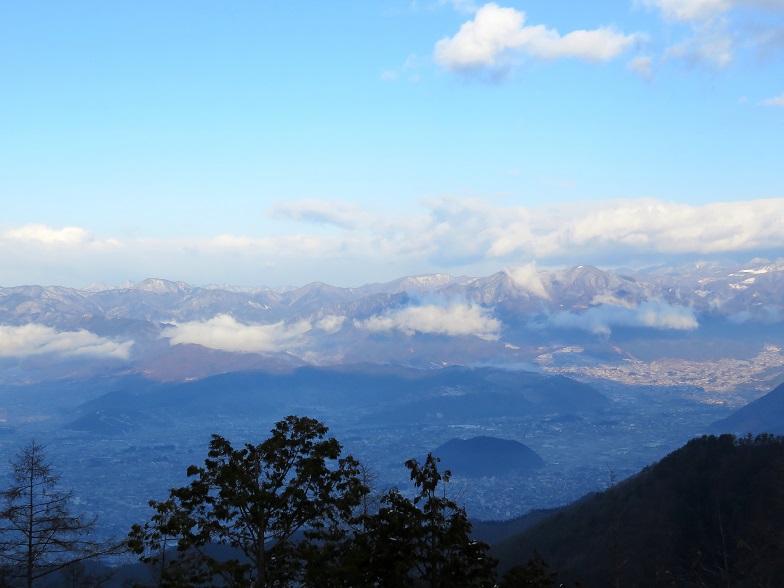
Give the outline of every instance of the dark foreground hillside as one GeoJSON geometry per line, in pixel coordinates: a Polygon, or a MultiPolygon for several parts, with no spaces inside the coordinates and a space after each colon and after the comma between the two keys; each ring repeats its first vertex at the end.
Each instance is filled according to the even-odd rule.
{"type": "Polygon", "coordinates": [[[629,479],[568,508],[496,546],[493,554],[500,559],[502,569],[525,563],[536,549],[552,569],[559,569],[558,581],[579,581],[585,586],[698,586],[768,587],[781,586],[784,578],[784,438],[767,435],[738,438],[732,435],[700,437],[629,479]]]}
{"type": "Polygon", "coordinates": [[[716,432],[768,432],[776,434],[784,434],[784,384],[781,384],[770,392],[741,408],[726,418],[715,423],[712,430],[716,432]]]}

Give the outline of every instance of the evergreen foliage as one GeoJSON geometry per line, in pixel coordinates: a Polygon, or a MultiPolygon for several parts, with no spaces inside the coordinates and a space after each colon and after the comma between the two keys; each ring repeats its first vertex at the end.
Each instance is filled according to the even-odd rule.
{"type": "Polygon", "coordinates": [[[159,583],[163,586],[206,586],[218,584],[230,586],[290,586],[301,578],[310,544],[320,544],[325,548],[345,535],[345,525],[367,490],[359,478],[359,463],[350,456],[340,458],[341,446],[334,438],[326,438],[327,427],[314,419],[290,416],[276,424],[269,438],[257,445],[247,444],[237,450],[224,438],[214,434],[203,467],[191,466],[186,473],[194,479],[188,486],[172,489],[168,500],[162,502],[150,501],[155,513],[148,524],[134,526],[130,535],[130,547],[159,569],[159,583]],[[218,557],[210,548],[216,545],[229,546],[233,555],[218,557]],[[167,560],[167,548],[175,545],[176,557],[167,560]]]}
{"type": "Polygon", "coordinates": [[[243,587],[279,587],[295,585],[324,588],[337,587],[472,587],[493,586],[495,561],[488,556],[489,545],[470,538],[471,526],[463,509],[447,496],[443,485],[452,474],[438,471],[436,458],[430,455],[422,465],[412,458],[406,464],[417,493],[412,501],[394,488],[377,499],[377,508],[371,508],[366,470],[352,457],[339,458],[341,449],[335,438],[326,439],[327,427],[310,418],[290,416],[276,425],[270,438],[259,444],[235,449],[224,439],[214,434],[204,467],[190,466],[187,474],[194,479],[188,486],[171,490],[169,500],[150,503],[155,511],[149,523],[134,526],[129,537],[129,546],[156,570],[156,584],[169,587],[221,585],[243,587]],[[217,554],[215,548],[222,545],[234,551],[217,554]]]}
{"type": "Polygon", "coordinates": [[[348,547],[349,556],[346,560],[353,573],[344,577],[344,586],[352,586],[456,588],[494,586],[496,561],[488,555],[489,545],[470,538],[471,528],[465,510],[448,497],[444,486],[452,474],[448,470],[439,473],[437,465],[439,460],[429,454],[423,464],[413,458],[405,463],[417,492],[413,499],[406,498],[396,487],[390,490],[380,498],[380,507],[376,513],[363,519],[361,528],[354,533],[348,547]]]}

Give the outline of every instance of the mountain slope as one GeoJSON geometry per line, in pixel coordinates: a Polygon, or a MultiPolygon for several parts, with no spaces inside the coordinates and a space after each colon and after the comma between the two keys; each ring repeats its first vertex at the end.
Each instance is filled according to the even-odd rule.
{"type": "Polygon", "coordinates": [[[739,434],[767,432],[775,434],[784,434],[784,384],[781,384],[770,392],[736,411],[728,417],[717,422],[712,428],[716,433],[723,432],[739,434]]]}
{"type": "Polygon", "coordinates": [[[493,550],[505,569],[524,563],[536,549],[552,567],[562,570],[560,580],[578,580],[588,586],[613,585],[636,586],[775,586],[784,575],[784,536],[780,525],[784,512],[784,438],[769,436],[737,438],[731,435],[698,437],[637,475],[601,493],[568,507],[518,535],[499,543],[493,550]]]}

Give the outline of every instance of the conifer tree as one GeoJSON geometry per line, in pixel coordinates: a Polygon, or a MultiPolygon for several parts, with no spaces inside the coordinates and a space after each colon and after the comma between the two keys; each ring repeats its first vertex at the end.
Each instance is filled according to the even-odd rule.
{"type": "Polygon", "coordinates": [[[11,461],[11,486],[1,493],[3,504],[0,513],[0,555],[5,562],[10,574],[24,579],[25,585],[29,588],[39,579],[58,571],[72,564],[108,552],[112,550],[87,539],[95,527],[96,519],[73,513],[71,507],[73,491],[60,489],[60,476],[54,472],[46,456],[45,448],[34,440],[23,447],[11,461]]]}

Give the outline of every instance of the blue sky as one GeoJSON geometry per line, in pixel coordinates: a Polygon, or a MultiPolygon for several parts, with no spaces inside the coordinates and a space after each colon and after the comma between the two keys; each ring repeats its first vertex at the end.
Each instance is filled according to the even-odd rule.
{"type": "Polygon", "coordinates": [[[240,1],[28,2],[8,0],[0,4],[0,245],[2,286],[33,283],[75,286],[159,277],[199,284],[300,285],[317,280],[348,287],[426,272],[481,275],[534,262],[540,266],[587,263],[609,266],[658,264],[673,258],[784,256],[784,0],[632,0],[595,3],[543,1],[485,3],[437,0],[278,4],[240,1]]]}

